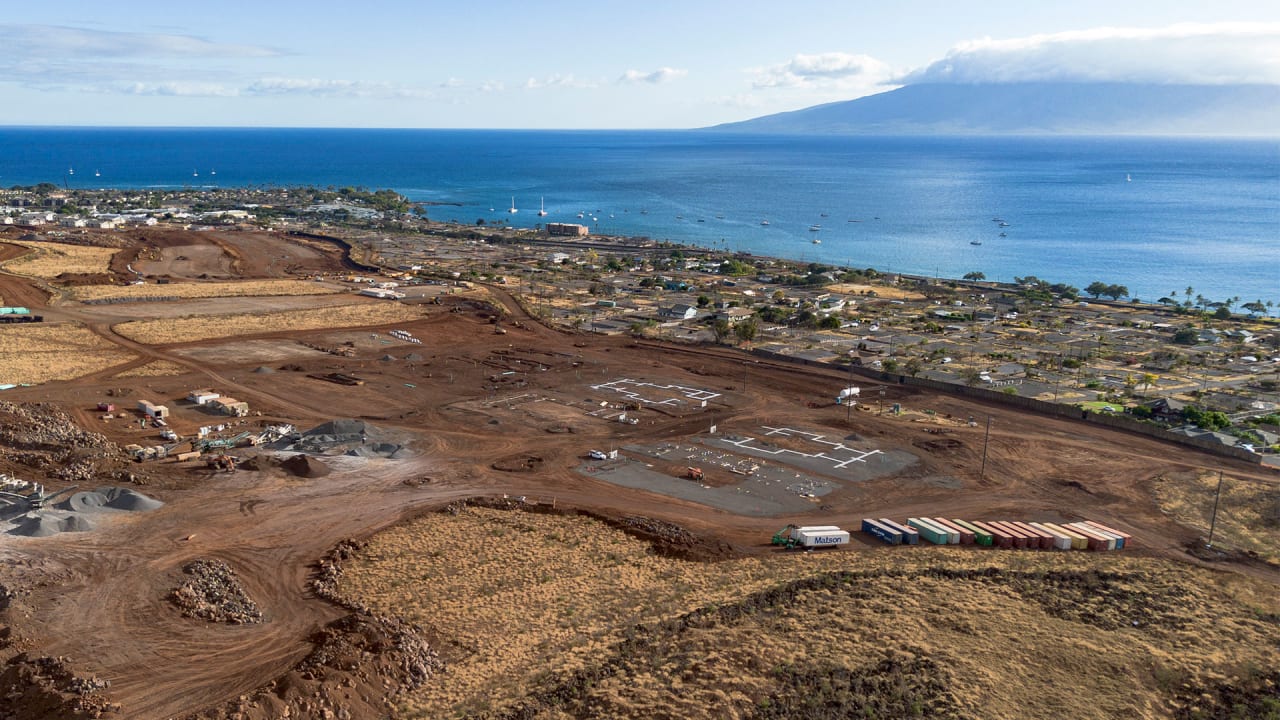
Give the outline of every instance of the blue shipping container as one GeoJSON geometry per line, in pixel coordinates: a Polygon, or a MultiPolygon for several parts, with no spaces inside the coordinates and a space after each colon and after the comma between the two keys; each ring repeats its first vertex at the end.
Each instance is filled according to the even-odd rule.
{"type": "Polygon", "coordinates": [[[897,545],[902,543],[902,533],[887,527],[872,519],[864,518],[861,527],[862,531],[875,537],[889,544],[897,545]]]}

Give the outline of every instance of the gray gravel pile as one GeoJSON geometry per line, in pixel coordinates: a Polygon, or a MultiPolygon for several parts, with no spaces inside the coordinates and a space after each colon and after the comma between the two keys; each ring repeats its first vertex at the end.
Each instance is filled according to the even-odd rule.
{"type": "Polygon", "coordinates": [[[249,597],[232,569],[220,560],[196,560],[184,566],[183,572],[188,576],[185,582],[170,593],[169,598],[187,616],[221,623],[236,624],[255,624],[263,622],[262,612],[249,597]]]}

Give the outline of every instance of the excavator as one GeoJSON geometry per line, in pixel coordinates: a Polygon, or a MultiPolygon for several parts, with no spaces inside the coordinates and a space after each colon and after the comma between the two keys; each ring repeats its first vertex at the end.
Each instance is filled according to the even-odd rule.
{"type": "Polygon", "coordinates": [[[704,480],[704,474],[701,468],[689,466],[691,467],[687,467],[685,477],[690,480],[700,482],[704,480]]]}

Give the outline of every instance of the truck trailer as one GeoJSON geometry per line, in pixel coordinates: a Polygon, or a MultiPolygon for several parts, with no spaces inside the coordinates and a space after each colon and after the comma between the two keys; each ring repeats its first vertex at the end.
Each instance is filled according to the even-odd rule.
{"type": "Polygon", "coordinates": [[[836,526],[799,526],[790,524],[773,535],[772,544],[788,548],[801,548],[810,549],[826,547],[833,547],[850,543],[850,534],[836,526]]]}

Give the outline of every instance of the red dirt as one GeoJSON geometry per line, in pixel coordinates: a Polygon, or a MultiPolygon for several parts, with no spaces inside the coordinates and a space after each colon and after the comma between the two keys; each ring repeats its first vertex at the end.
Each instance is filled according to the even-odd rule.
{"type": "MultiPolygon", "coordinates": [[[[1159,441],[1069,420],[1045,417],[920,389],[886,385],[884,402],[960,417],[992,417],[985,476],[980,476],[984,428],[957,427],[943,438],[922,433],[922,425],[868,412],[854,412],[850,428],[844,408],[806,406],[845,385],[846,373],[758,361],[729,348],[688,348],[562,333],[539,325],[503,290],[492,292],[506,306],[508,335],[497,335],[479,312],[450,313],[446,306],[421,321],[396,325],[425,340],[422,346],[361,340],[353,358],[312,353],[290,361],[303,372],[251,373],[259,363],[205,366],[161,346],[142,346],[96,324],[97,333],[147,360],[166,359],[191,369],[185,377],[111,378],[122,366],[77,381],[8,391],[6,401],[55,401],[88,423],[98,423],[88,410],[110,390],[127,389],[126,406],[144,396],[172,400],[205,385],[247,401],[267,418],[286,420],[304,429],[337,417],[359,418],[412,439],[410,458],[337,467],[325,478],[301,479],[274,472],[214,473],[165,463],[139,467],[154,479],[145,491],[166,502],[165,508],[106,523],[95,532],[38,539],[0,538],[0,583],[25,592],[1,617],[21,646],[73,658],[76,671],[110,680],[109,696],[129,718],[163,718],[222,706],[286,673],[313,651],[312,636],[348,611],[315,596],[307,583],[314,563],[342,538],[368,536],[413,514],[462,498],[495,494],[550,499],[624,524],[637,517],[677,525],[718,553],[762,552],[781,518],[746,517],[655,494],[622,488],[576,472],[587,448],[684,440],[715,422],[726,432],[756,433],[762,424],[841,434],[856,433],[882,449],[912,452],[920,461],[897,474],[833,492],[811,516],[825,523],[856,527],[862,516],[937,515],[1055,520],[1088,517],[1133,533],[1136,552],[1196,562],[1183,548],[1196,535],[1159,512],[1147,486],[1159,474],[1223,468],[1240,477],[1276,482],[1264,469],[1159,441]],[[642,411],[636,427],[580,416],[573,433],[548,432],[557,423],[525,414],[517,404],[476,405],[524,393],[571,402],[605,397],[589,385],[626,376],[707,388],[723,394],[712,408],[671,414],[642,411]],[[227,626],[187,620],[164,600],[175,572],[195,558],[220,559],[232,567],[267,618],[261,625],[227,626]],[[515,388],[489,380],[509,358],[496,352],[537,348],[550,369],[522,373],[526,386],[515,388]],[[309,379],[308,373],[354,373],[367,382],[350,388],[309,379]],[[495,462],[540,457],[525,473],[495,469],[495,462]],[[956,478],[963,487],[949,490],[926,482],[935,475],[956,478]],[[400,359],[411,352],[425,356],[422,362],[378,361],[387,352],[400,359]]],[[[211,420],[173,400],[173,426],[184,435],[211,420]]],[[[334,346],[362,331],[264,334],[334,346]]],[[[123,444],[142,437],[134,424],[87,425],[123,444]]],[[[0,274],[0,293],[7,299],[36,291],[0,274]]],[[[1276,583],[1280,575],[1268,567],[1240,564],[1232,568],[1276,583]]],[[[184,344],[226,347],[234,357],[235,340],[184,344]]],[[[852,552],[878,552],[876,544],[854,542],[852,552]]],[[[228,232],[215,241],[250,249],[228,232]]],[[[266,271],[262,263],[241,273],[266,271]]]]}

